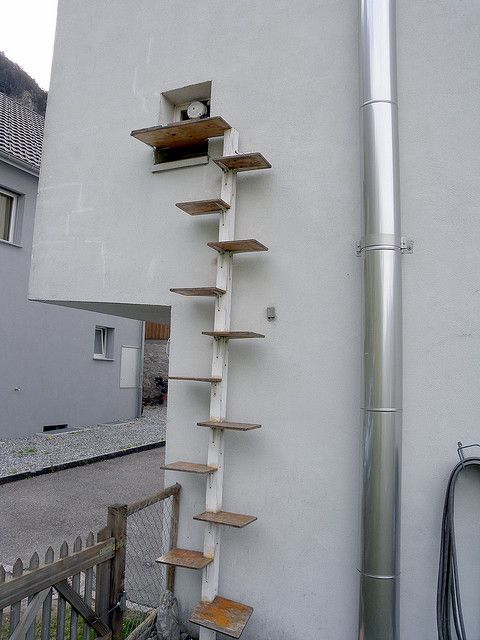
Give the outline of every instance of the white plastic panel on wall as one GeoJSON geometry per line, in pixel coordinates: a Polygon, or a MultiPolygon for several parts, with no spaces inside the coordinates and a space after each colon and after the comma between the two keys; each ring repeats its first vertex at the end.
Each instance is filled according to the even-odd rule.
{"type": "Polygon", "coordinates": [[[138,347],[122,346],[121,353],[120,382],[120,388],[131,388],[138,387],[139,375],[139,360],[141,351],[138,347]]]}

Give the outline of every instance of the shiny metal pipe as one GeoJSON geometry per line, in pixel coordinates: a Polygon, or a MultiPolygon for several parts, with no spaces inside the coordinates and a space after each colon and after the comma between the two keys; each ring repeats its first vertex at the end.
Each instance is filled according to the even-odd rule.
{"type": "Polygon", "coordinates": [[[361,514],[361,535],[359,640],[399,640],[398,621],[400,520],[402,389],[402,315],[401,236],[399,192],[395,21],[395,0],[361,0],[360,49],[361,77],[361,111],[364,225],[361,251],[364,262],[364,351],[363,446],[363,490],[361,514]]]}

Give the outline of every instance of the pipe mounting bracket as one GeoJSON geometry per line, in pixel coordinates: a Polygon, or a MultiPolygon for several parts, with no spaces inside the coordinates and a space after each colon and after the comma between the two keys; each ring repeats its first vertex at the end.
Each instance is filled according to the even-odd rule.
{"type": "Polygon", "coordinates": [[[414,250],[414,243],[413,239],[402,236],[399,243],[392,234],[378,234],[378,235],[365,237],[356,242],[356,255],[360,257],[363,251],[374,250],[393,250],[400,249],[402,254],[412,254],[414,250]]]}

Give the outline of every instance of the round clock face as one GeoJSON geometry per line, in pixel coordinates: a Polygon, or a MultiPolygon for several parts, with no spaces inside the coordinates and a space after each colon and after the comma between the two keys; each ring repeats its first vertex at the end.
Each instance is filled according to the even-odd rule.
{"type": "Polygon", "coordinates": [[[201,117],[205,115],[207,111],[206,105],[199,101],[194,101],[189,105],[187,110],[187,114],[189,118],[196,118],[201,117]]]}

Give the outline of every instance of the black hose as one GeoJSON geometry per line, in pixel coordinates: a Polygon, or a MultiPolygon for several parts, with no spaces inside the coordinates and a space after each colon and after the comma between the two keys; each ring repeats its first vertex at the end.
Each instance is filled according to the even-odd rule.
{"type": "Polygon", "coordinates": [[[470,466],[480,466],[480,458],[469,458],[458,464],[453,470],[450,476],[446,492],[442,523],[440,554],[437,590],[437,622],[438,640],[467,640],[461,601],[455,540],[454,517],[454,503],[456,483],[459,475],[466,468],[470,466]],[[451,634],[454,628],[455,636],[451,634]]]}

